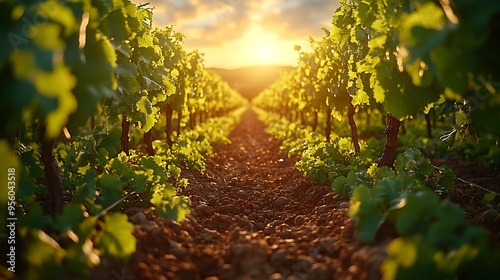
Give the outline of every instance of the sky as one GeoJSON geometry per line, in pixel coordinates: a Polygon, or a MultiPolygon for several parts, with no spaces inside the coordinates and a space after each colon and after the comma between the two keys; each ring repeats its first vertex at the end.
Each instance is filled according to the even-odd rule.
{"type": "Polygon", "coordinates": [[[154,23],[157,28],[173,25],[175,30],[185,35],[184,45],[186,50],[190,51],[197,49],[204,54],[204,63],[206,67],[218,67],[230,69],[266,64],[295,66],[299,55],[294,49],[295,44],[305,49],[309,46],[308,37],[319,38],[325,34],[322,28],[330,29],[332,16],[338,5],[338,0],[131,0],[135,3],[140,4],[148,2],[154,9],[154,23]]]}

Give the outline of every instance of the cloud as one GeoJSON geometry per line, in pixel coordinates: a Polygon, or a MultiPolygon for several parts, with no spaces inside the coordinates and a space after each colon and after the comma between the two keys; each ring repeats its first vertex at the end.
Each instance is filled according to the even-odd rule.
{"type": "MultiPolygon", "coordinates": [[[[190,45],[207,46],[219,45],[224,42],[237,40],[242,37],[252,21],[252,14],[256,1],[232,0],[149,0],[150,6],[154,7],[154,24],[158,27],[163,27],[173,25],[175,30],[184,34],[187,38],[186,43],[190,45]]],[[[144,0],[131,0],[137,4],[145,2],[144,0]]]]}
{"type": "MultiPolygon", "coordinates": [[[[154,21],[157,26],[162,27],[173,24],[176,30],[187,36],[189,45],[214,46],[241,39],[252,23],[260,25],[267,31],[277,33],[282,39],[292,39],[323,35],[320,27],[330,25],[332,15],[338,5],[338,1],[326,0],[149,0],[151,6],[155,7],[154,14],[154,21]]],[[[145,0],[133,0],[137,3],[145,0]]]]}
{"type": "Polygon", "coordinates": [[[325,35],[321,28],[322,27],[330,28],[333,14],[339,5],[338,1],[316,0],[297,0],[293,1],[287,0],[281,0],[270,10],[262,16],[261,24],[285,39],[301,39],[310,36],[315,37],[325,35]]]}
{"type": "Polygon", "coordinates": [[[131,0],[137,4],[148,2],[153,7],[154,23],[158,28],[173,25],[175,30],[185,35],[184,45],[187,50],[198,49],[205,54],[206,62],[211,65],[231,64],[240,66],[255,63],[254,52],[262,45],[274,46],[281,49],[276,55],[275,63],[285,64],[286,57],[290,57],[289,65],[295,62],[295,53],[292,48],[296,44],[307,44],[307,37],[319,37],[324,35],[322,27],[330,28],[333,14],[335,10],[339,5],[338,0],[131,0]]]}

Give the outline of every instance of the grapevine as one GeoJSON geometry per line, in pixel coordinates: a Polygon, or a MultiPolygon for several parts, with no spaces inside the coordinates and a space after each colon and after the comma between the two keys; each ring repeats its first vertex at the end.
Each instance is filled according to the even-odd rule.
{"type": "MultiPolygon", "coordinates": [[[[297,68],[288,73],[253,100],[261,117],[269,125],[269,132],[281,139],[286,150],[301,157],[296,164],[314,183],[331,185],[338,197],[350,197],[349,214],[356,222],[356,236],[365,242],[377,242],[377,233],[386,227],[395,227],[393,239],[387,247],[388,257],[381,266],[382,278],[387,279],[407,279],[415,276],[439,279],[474,276],[495,279],[499,275],[494,259],[498,257],[499,250],[489,248],[486,231],[468,224],[460,207],[438,195],[454,187],[456,178],[451,169],[445,166],[436,167],[415,147],[402,147],[398,135],[407,133],[407,126],[421,120],[426,122],[428,136],[432,138],[431,112],[440,112],[460,127],[451,129],[442,139],[459,138],[464,134],[498,141],[498,134],[493,127],[498,127],[483,116],[494,118],[498,111],[494,105],[498,96],[498,73],[485,58],[497,61],[494,49],[499,43],[496,34],[498,27],[498,4],[491,6],[485,2],[475,6],[469,1],[342,1],[332,20],[333,27],[320,41],[311,41],[312,52],[301,53],[297,68]],[[358,143],[354,113],[363,111],[381,116],[385,115],[385,144],[372,138],[358,143]],[[318,111],[326,126],[323,133],[314,132],[318,121],[318,111]],[[297,118],[287,110],[297,110],[297,118]],[[349,135],[346,125],[350,126],[350,141],[345,137],[349,135]],[[336,133],[330,138],[332,124],[336,133]],[[331,121],[332,117],[339,123],[335,126],[331,121]]],[[[359,115],[357,121],[370,122],[359,115]]]]}
{"type": "MultiPolygon", "coordinates": [[[[2,128],[0,132],[3,165],[18,170],[16,195],[18,220],[18,244],[25,244],[17,259],[29,269],[13,272],[25,279],[89,279],[91,268],[100,264],[103,258],[128,259],[135,250],[136,240],[132,234],[133,226],[122,211],[132,206],[149,208],[160,216],[182,221],[189,213],[189,199],[177,193],[190,182],[181,177],[181,167],[188,166],[203,171],[205,157],[211,154],[211,143],[228,140],[224,137],[237,121],[245,101],[216,75],[203,67],[203,57],[196,51],[188,54],[182,47],[183,36],[169,27],[160,30],[153,27],[153,9],[146,5],[137,6],[128,0],[110,1],[1,1],[1,37],[10,39],[1,41],[0,59],[2,106],[2,128]],[[172,112],[178,112],[176,136],[172,135],[172,112]],[[189,126],[183,116],[190,116],[189,126]]],[[[2,196],[0,206],[7,210],[7,198],[2,196]]]]}

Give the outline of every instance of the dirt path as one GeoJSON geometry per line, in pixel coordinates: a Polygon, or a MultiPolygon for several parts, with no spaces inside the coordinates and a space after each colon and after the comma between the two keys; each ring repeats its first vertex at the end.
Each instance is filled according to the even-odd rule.
{"type": "Polygon", "coordinates": [[[192,199],[192,214],[186,221],[179,223],[142,214],[140,209],[128,211],[132,222],[136,224],[137,250],[129,266],[130,274],[137,279],[352,279],[378,279],[378,266],[385,254],[382,246],[366,247],[353,240],[352,222],[346,215],[348,202],[334,199],[328,186],[312,186],[294,166],[295,159],[289,159],[279,149],[281,143],[264,132],[265,127],[251,110],[243,114],[241,122],[230,135],[232,144],[215,146],[215,157],[208,159],[204,176],[195,172],[186,172],[190,184],[184,193],[192,199]]]}

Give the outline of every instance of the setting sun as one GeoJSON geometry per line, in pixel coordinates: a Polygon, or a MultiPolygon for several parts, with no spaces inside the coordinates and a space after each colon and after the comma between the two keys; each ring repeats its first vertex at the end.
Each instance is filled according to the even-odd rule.
{"type": "Polygon", "coordinates": [[[298,54],[294,49],[294,45],[300,45],[303,50],[309,46],[308,37],[317,38],[325,35],[321,28],[331,29],[332,15],[339,5],[339,0],[300,0],[288,1],[264,0],[260,1],[222,0],[203,1],[195,0],[131,0],[138,4],[150,3],[154,10],[154,17],[153,26],[161,28],[173,25],[174,29],[186,36],[182,44],[187,51],[198,50],[204,54],[204,66],[231,69],[261,65],[283,65],[291,66],[296,65],[298,54]]]}
{"type": "MultiPolygon", "coordinates": [[[[237,41],[227,43],[219,47],[208,47],[203,49],[205,61],[205,66],[210,67],[214,66],[232,68],[260,65],[294,65],[298,57],[298,53],[293,48],[294,44],[299,44],[307,46],[307,40],[284,40],[280,38],[274,33],[268,32],[256,24],[252,24],[241,38],[237,41]]],[[[190,42],[187,38],[185,42],[190,42]]]]}
{"type": "Polygon", "coordinates": [[[260,45],[256,46],[255,51],[255,59],[261,63],[266,64],[272,62],[274,57],[276,54],[278,50],[274,48],[270,45],[268,45],[262,44],[264,45],[260,45]]]}

